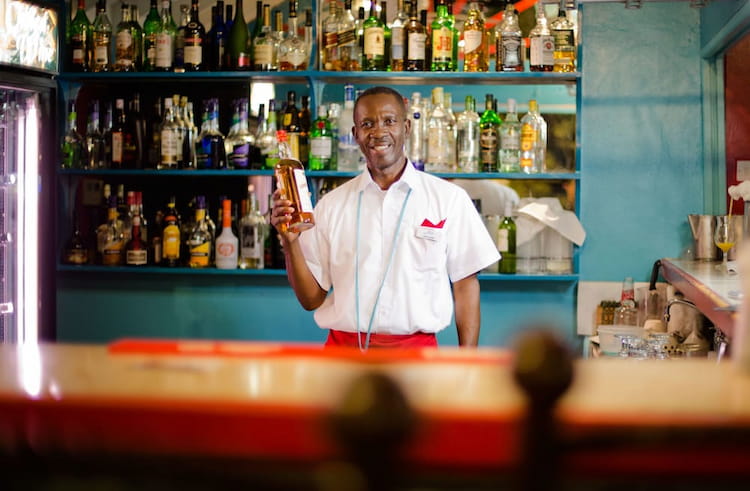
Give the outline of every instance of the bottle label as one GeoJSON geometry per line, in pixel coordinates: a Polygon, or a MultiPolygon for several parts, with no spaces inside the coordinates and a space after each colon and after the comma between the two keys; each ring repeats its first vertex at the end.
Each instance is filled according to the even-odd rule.
{"type": "Polygon", "coordinates": [[[242,52],[238,54],[237,62],[237,66],[238,68],[242,68],[249,67],[250,65],[250,57],[248,53],[242,52]]]}
{"type": "Polygon", "coordinates": [[[216,251],[218,256],[222,258],[231,258],[237,253],[235,246],[232,242],[221,242],[217,244],[217,249],[216,251]]]}
{"type": "Polygon", "coordinates": [[[190,251],[190,255],[189,264],[192,266],[198,266],[203,267],[209,265],[210,247],[210,242],[206,241],[198,245],[191,245],[190,251]]]}
{"type": "Polygon", "coordinates": [[[241,248],[241,256],[244,258],[258,259],[263,257],[263,245],[264,240],[262,231],[258,225],[244,225],[241,230],[242,241],[241,248]]]}
{"type": "Polygon", "coordinates": [[[499,252],[509,252],[509,231],[506,229],[499,229],[497,233],[497,248],[499,252]]]}
{"type": "Polygon", "coordinates": [[[515,67],[521,64],[521,40],[520,36],[514,36],[503,36],[500,44],[501,62],[503,66],[515,67]]]}
{"type": "Polygon", "coordinates": [[[147,251],[144,249],[140,249],[138,250],[130,250],[126,251],[126,265],[147,265],[147,251]]]}
{"type": "Polygon", "coordinates": [[[231,163],[234,168],[247,168],[249,163],[249,145],[250,144],[246,143],[239,144],[233,145],[233,150],[229,157],[231,163]]]}
{"type": "Polygon", "coordinates": [[[550,35],[548,36],[538,36],[530,38],[530,64],[533,66],[542,66],[546,65],[550,66],[554,64],[554,38],[550,35]]]}
{"type": "Polygon", "coordinates": [[[453,32],[448,27],[442,26],[440,29],[434,30],[432,35],[433,49],[433,60],[438,61],[446,61],[450,62],[452,60],[453,32]]]}
{"type": "Polygon", "coordinates": [[[384,29],[381,27],[371,27],[364,31],[364,52],[367,57],[382,57],[385,53],[384,29]]]}
{"type": "Polygon", "coordinates": [[[316,158],[329,159],[332,155],[332,141],[331,137],[323,136],[325,137],[312,137],[310,147],[310,155],[316,158]]]}
{"type": "Polygon", "coordinates": [[[161,131],[161,163],[168,165],[176,165],[177,161],[177,136],[172,129],[165,129],[161,131]]]}
{"type": "Polygon", "coordinates": [[[109,60],[109,55],[108,53],[109,49],[108,45],[101,46],[97,45],[94,50],[94,60],[95,64],[100,65],[104,65],[108,64],[109,60]]]}
{"type": "Polygon", "coordinates": [[[313,207],[304,170],[302,169],[293,169],[293,175],[299,198],[300,212],[313,212],[313,207]]]}
{"type": "Polygon", "coordinates": [[[480,130],[480,158],[482,163],[491,165],[497,163],[498,137],[497,131],[493,128],[486,128],[480,130]]]}
{"type": "Polygon", "coordinates": [[[161,258],[169,260],[178,260],[180,256],[180,231],[178,225],[168,225],[163,229],[162,246],[162,251],[161,258]]]}
{"type": "Polygon", "coordinates": [[[269,44],[264,44],[260,45],[256,45],[254,48],[255,61],[254,62],[255,65],[271,65],[273,60],[273,46],[269,44]]]}
{"type": "Polygon", "coordinates": [[[507,150],[516,151],[520,149],[520,141],[519,137],[517,133],[512,133],[510,134],[502,134],[500,138],[500,144],[502,149],[507,150]]]}
{"type": "Polygon", "coordinates": [[[426,57],[426,34],[422,33],[409,33],[407,41],[407,54],[408,60],[415,61],[424,61],[426,57]]]}
{"type": "Polygon", "coordinates": [[[156,66],[160,68],[169,68],[172,66],[173,58],[173,37],[168,34],[162,33],[156,34],[156,66]]]}
{"type": "Polygon", "coordinates": [[[402,27],[392,27],[391,32],[391,60],[404,60],[405,29],[402,27]]]}
{"type": "Polygon", "coordinates": [[[306,59],[306,54],[304,50],[292,50],[287,53],[286,57],[286,61],[293,67],[300,67],[305,63],[306,59]]]}
{"type": "Polygon", "coordinates": [[[121,240],[117,240],[106,243],[102,251],[102,265],[120,265],[122,262],[122,255],[123,243],[121,240]]]}
{"type": "Polygon", "coordinates": [[[190,45],[186,44],[184,48],[184,61],[186,64],[199,65],[202,63],[202,48],[200,44],[196,45],[190,45]]]}
{"type": "Polygon", "coordinates": [[[337,35],[338,40],[337,41],[338,46],[354,45],[356,39],[355,28],[350,29],[344,30],[338,32],[337,35]]]}
{"type": "Polygon", "coordinates": [[[120,132],[112,132],[112,162],[119,163],[123,163],[123,134],[120,132]]]}
{"type": "Polygon", "coordinates": [[[335,48],[338,44],[338,32],[324,32],[324,49],[329,50],[335,48]]]}
{"type": "Polygon", "coordinates": [[[133,44],[133,39],[132,35],[130,31],[126,29],[118,32],[115,39],[116,47],[118,53],[118,57],[123,56],[127,56],[127,53],[120,54],[120,51],[126,51],[130,49],[133,44]]]}
{"type": "Polygon", "coordinates": [[[479,49],[483,41],[484,36],[482,31],[478,30],[469,30],[464,32],[464,53],[468,54],[473,52],[479,49]]]}
{"type": "Polygon", "coordinates": [[[538,134],[536,129],[530,124],[527,123],[522,125],[520,142],[521,148],[521,157],[520,164],[521,168],[526,168],[533,169],[535,164],[534,151],[533,151],[537,140],[538,134]]]}

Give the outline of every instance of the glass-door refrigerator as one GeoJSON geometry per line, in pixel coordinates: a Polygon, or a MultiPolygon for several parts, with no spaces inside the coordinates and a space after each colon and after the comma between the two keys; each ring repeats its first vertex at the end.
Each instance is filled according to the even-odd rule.
{"type": "Polygon", "coordinates": [[[0,0],[0,343],[35,343],[41,340],[55,340],[55,300],[56,228],[54,207],[56,190],[55,175],[58,147],[56,74],[58,69],[58,8],[55,3],[41,1],[37,3],[12,0],[0,0]]]}

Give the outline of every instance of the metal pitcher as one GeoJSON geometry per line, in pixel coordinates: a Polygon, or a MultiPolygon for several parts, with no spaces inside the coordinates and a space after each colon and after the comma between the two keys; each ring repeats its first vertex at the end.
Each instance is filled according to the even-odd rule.
{"type": "Polygon", "coordinates": [[[713,215],[689,214],[688,219],[694,241],[694,259],[701,261],[712,261],[719,259],[719,251],[714,242],[715,220],[713,215]]]}

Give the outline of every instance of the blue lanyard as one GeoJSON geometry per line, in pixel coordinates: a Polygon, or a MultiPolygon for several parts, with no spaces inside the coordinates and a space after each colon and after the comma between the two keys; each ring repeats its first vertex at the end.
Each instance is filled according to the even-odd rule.
{"type": "Polygon", "coordinates": [[[392,264],[397,242],[407,203],[412,190],[411,187],[404,198],[392,243],[388,261],[376,295],[375,303],[369,319],[366,335],[365,344],[363,349],[360,333],[359,283],[359,254],[361,214],[361,206],[363,191],[359,191],[357,210],[356,237],[355,264],[355,297],[356,323],[358,344],[360,351],[366,352],[369,346],[371,331],[379,301],[386,278],[392,264]]]}

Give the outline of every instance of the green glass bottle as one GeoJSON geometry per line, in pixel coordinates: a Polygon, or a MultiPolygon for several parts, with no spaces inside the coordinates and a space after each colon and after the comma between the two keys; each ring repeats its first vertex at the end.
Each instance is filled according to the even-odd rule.
{"type": "Polygon", "coordinates": [[[76,15],[71,23],[69,32],[70,38],[69,50],[70,58],[69,57],[71,71],[82,72],[87,72],[90,70],[89,59],[89,45],[91,41],[91,34],[92,26],[85,12],[85,0],[78,0],[76,15]]]}
{"type": "Polygon", "coordinates": [[[497,246],[498,250],[501,255],[501,259],[499,263],[499,273],[504,274],[516,274],[516,225],[512,217],[509,209],[506,209],[506,213],[498,227],[497,242],[497,246]]]}
{"type": "Polygon", "coordinates": [[[318,106],[317,119],[312,123],[309,156],[309,170],[336,170],[332,168],[333,158],[333,135],[330,123],[328,119],[325,105],[322,104],[318,106]]]}
{"type": "Polygon", "coordinates": [[[452,71],[454,66],[453,55],[453,50],[455,30],[447,10],[446,0],[437,0],[436,16],[431,25],[431,47],[432,51],[431,64],[431,71],[452,71]]]}
{"type": "Polygon", "coordinates": [[[156,35],[160,25],[160,19],[159,12],[157,8],[157,0],[150,0],[150,9],[144,22],[143,27],[143,71],[154,71],[156,67],[156,35]]]}
{"type": "Polygon", "coordinates": [[[480,118],[480,168],[482,172],[497,172],[498,168],[499,136],[499,128],[502,122],[500,118],[493,109],[493,96],[487,93],[485,109],[480,118]]]}
{"type": "Polygon", "coordinates": [[[160,15],[160,24],[156,34],[155,67],[155,71],[170,71],[174,68],[175,48],[175,39],[177,31],[177,27],[173,19],[171,11],[171,0],[161,0],[162,7],[160,15]]]}
{"type": "Polygon", "coordinates": [[[365,21],[363,28],[364,42],[364,63],[363,70],[368,71],[382,71],[386,70],[385,43],[385,26],[377,12],[377,0],[373,0],[371,4],[370,15],[365,21]]]}

